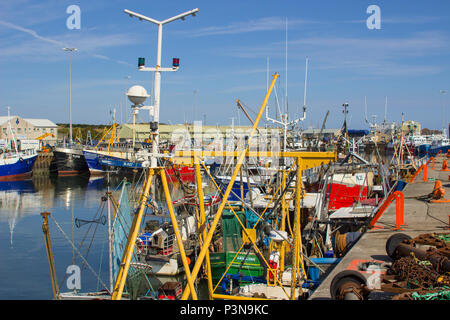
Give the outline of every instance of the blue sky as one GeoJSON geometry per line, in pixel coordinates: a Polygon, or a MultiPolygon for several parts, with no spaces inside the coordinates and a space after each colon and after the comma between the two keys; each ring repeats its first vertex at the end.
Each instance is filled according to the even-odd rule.
{"type": "MultiPolygon", "coordinates": [[[[406,119],[420,121],[423,127],[441,128],[442,119],[441,112],[444,100],[446,124],[450,117],[450,1],[294,1],[172,1],[100,0],[90,1],[40,0],[2,0],[0,4],[0,115],[7,115],[6,106],[11,106],[12,113],[28,118],[47,118],[58,123],[68,123],[68,54],[60,49],[65,46],[78,48],[72,59],[72,109],[73,123],[105,124],[111,121],[110,110],[116,107],[116,118],[120,122],[131,118],[130,106],[124,95],[125,89],[135,84],[142,85],[151,93],[153,85],[153,73],[137,71],[137,57],[145,57],[147,67],[156,64],[156,47],[157,27],[151,23],[128,17],[122,10],[128,9],[159,20],[163,20],[194,8],[199,8],[198,15],[164,25],[163,33],[162,64],[169,67],[174,56],[180,58],[180,70],[162,74],[160,118],[162,122],[180,123],[193,120],[196,100],[196,120],[203,120],[206,114],[206,124],[230,124],[233,116],[236,123],[249,124],[242,114],[238,114],[235,99],[239,99],[251,110],[257,111],[265,95],[267,56],[270,63],[270,75],[278,71],[277,93],[283,109],[286,85],[285,54],[286,18],[288,22],[288,99],[291,118],[295,117],[295,111],[303,106],[305,58],[309,58],[307,93],[307,117],[303,127],[320,127],[326,111],[331,110],[326,127],[340,127],[343,120],[341,103],[349,102],[350,128],[365,128],[363,96],[367,96],[368,116],[376,114],[379,122],[384,118],[385,97],[388,96],[388,121],[400,121],[402,112],[406,119]],[[366,25],[367,7],[374,4],[381,8],[381,30],[369,30],[366,25]],[[68,30],[66,7],[77,4],[81,10],[81,29],[68,30]],[[442,89],[449,91],[446,95],[439,94],[442,89]]],[[[148,122],[149,116],[142,110],[138,119],[148,122]]],[[[270,113],[274,116],[275,99],[272,95],[270,113]]]]}

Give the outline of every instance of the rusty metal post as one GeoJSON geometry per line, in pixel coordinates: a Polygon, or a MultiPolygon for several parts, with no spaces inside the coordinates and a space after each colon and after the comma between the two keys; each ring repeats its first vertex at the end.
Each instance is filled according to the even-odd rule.
{"type": "Polygon", "coordinates": [[[56,273],[55,266],[50,235],[48,221],[48,216],[51,214],[48,212],[42,212],[41,215],[43,217],[43,221],[42,228],[44,236],[46,250],[49,264],[49,268],[50,272],[53,295],[54,299],[57,300],[59,299],[59,290],[56,273]]]}

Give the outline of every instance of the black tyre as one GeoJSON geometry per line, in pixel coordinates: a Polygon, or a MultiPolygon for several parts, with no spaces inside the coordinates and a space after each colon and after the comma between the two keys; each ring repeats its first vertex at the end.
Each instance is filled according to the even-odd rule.
{"type": "Polygon", "coordinates": [[[346,270],[337,274],[333,279],[330,286],[330,293],[333,300],[361,300],[367,298],[368,294],[365,290],[361,290],[361,286],[366,284],[366,278],[360,273],[356,271],[352,270],[346,270]],[[352,287],[356,290],[353,290],[361,294],[348,294],[343,297],[340,292],[343,287],[352,287]]]}
{"type": "Polygon", "coordinates": [[[397,233],[388,238],[387,242],[386,243],[386,252],[389,257],[394,260],[398,258],[396,253],[396,249],[399,244],[405,240],[408,240],[412,238],[410,236],[403,233],[397,233]]]}

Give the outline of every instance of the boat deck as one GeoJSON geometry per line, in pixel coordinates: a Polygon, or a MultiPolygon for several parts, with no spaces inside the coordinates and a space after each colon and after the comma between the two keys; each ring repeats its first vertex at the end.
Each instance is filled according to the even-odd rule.
{"type": "MultiPolygon", "coordinates": [[[[369,261],[373,261],[389,263],[393,261],[387,256],[385,248],[387,239],[393,234],[401,232],[413,237],[426,233],[435,233],[449,232],[445,229],[449,227],[450,203],[429,203],[425,201],[419,200],[417,198],[431,193],[434,187],[435,180],[440,180],[446,191],[445,199],[450,199],[450,171],[441,171],[443,160],[448,159],[444,156],[436,157],[435,168],[433,171],[431,160],[428,166],[428,181],[424,182],[423,177],[423,172],[420,172],[416,178],[414,183],[408,183],[402,192],[405,198],[404,207],[404,220],[405,224],[400,231],[394,231],[396,215],[395,203],[391,204],[375,225],[384,227],[381,229],[373,229],[363,234],[348,252],[322,282],[309,298],[309,300],[331,300],[330,285],[335,275],[344,270],[356,270],[359,263],[369,261]]],[[[385,293],[380,291],[374,291],[368,296],[369,300],[379,300],[388,299],[392,294],[385,293]]],[[[367,277],[371,275],[371,272],[365,272],[357,270],[367,277]]]]}

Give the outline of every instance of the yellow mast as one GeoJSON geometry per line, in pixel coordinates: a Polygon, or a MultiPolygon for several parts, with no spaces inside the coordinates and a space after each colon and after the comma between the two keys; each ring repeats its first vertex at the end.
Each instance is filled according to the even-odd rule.
{"type": "Polygon", "coordinates": [[[147,204],[148,196],[154,174],[154,169],[149,167],[147,178],[141,200],[139,211],[134,216],[123,255],[117,277],[114,287],[112,295],[112,300],[120,300],[122,297],[123,291],[125,284],[136,241],[141,223],[143,214],[147,204]]]}
{"type": "MultiPolygon", "coordinates": [[[[199,161],[197,157],[195,157],[195,164],[196,180],[198,195],[200,211],[200,224],[199,233],[201,230],[200,237],[200,244],[203,248],[204,238],[205,240],[207,235],[206,220],[205,210],[204,203],[204,199],[202,185],[200,167],[199,161]]],[[[208,278],[208,285],[209,299],[212,300],[213,287],[211,275],[211,268],[209,256],[209,249],[206,252],[206,270],[208,275],[207,280],[208,278]]]]}
{"type": "MultiPolygon", "coordinates": [[[[233,185],[241,166],[246,153],[246,149],[241,152],[236,166],[230,181],[225,192],[224,197],[219,207],[217,212],[211,225],[210,231],[208,233],[193,269],[192,272],[192,277],[195,279],[197,276],[206,254],[206,252],[209,248],[213,235],[213,233],[222,215],[223,210],[225,206],[226,201],[231,191],[233,185]]],[[[248,141],[248,145],[251,146],[251,141],[254,135],[257,126],[261,118],[271,92],[279,75],[277,73],[273,75],[273,79],[265,98],[259,112],[257,116],[250,135],[248,141]]],[[[188,298],[190,291],[188,286],[184,291],[182,296],[182,300],[186,300],[188,298]]]]}

